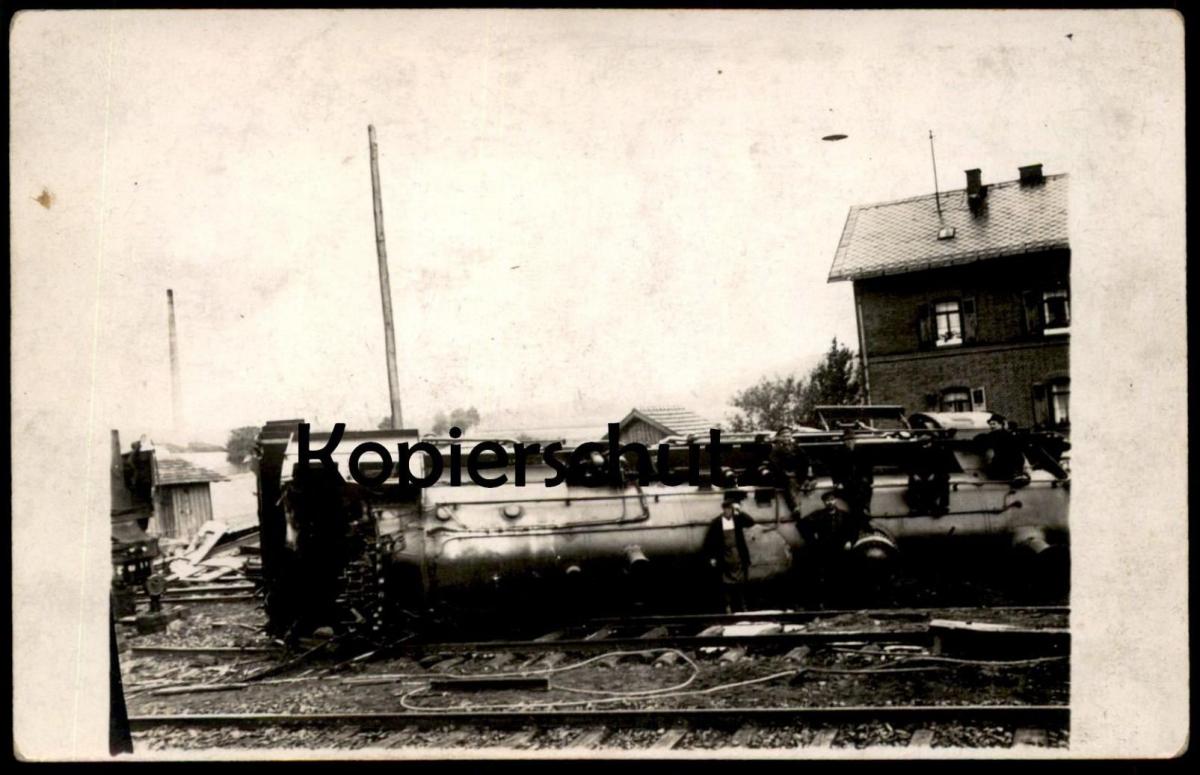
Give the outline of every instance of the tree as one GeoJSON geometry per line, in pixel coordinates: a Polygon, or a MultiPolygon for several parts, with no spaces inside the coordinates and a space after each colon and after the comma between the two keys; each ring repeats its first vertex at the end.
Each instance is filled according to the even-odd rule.
{"type": "Polygon", "coordinates": [[[791,376],[770,378],[764,377],[755,385],[740,391],[730,402],[741,411],[730,417],[730,429],[735,432],[778,428],[784,425],[798,424],[804,412],[802,401],[804,392],[803,381],[791,376]]]}
{"type": "Polygon", "coordinates": [[[737,393],[730,401],[740,411],[729,418],[731,429],[736,432],[755,430],[773,430],[785,425],[810,425],[814,407],[821,405],[849,405],[862,403],[862,390],[861,365],[853,352],[843,345],[839,345],[835,337],[821,362],[811,370],[806,379],[793,376],[769,378],[764,377],[756,384],[737,393]]]}
{"type": "Polygon", "coordinates": [[[230,464],[240,467],[252,467],[255,461],[254,453],[259,431],[258,426],[244,426],[232,430],[226,444],[227,460],[230,464]]]}
{"type": "Polygon", "coordinates": [[[467,409],[457,408],[451,411],[448,418],[444,412],[439,412],[435,415],[432,433],[437,436],[442,436],[447,434],[450,427],[458,427],[465,433],[467,429],[478,424],[481,418],[476,408],[471,407],[467,409]]]}
{"type": "Polygon", "coordinates": [[[861,403],[863,399],[861,365],[859,360],[851,350],[843,345],[839,345],[835,336],[823,360],[810,372],[805,390],[804,402],[806,409],[806,416],[812,412],[813,407],[820,405],[852,405],[861,403]]]}

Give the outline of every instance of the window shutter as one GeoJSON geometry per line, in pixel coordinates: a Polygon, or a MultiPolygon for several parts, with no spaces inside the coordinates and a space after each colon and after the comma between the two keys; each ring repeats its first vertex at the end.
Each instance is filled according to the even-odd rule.
{"type": "Polygon", "coordinates": [[[971,343],[976,340],[977,320],[975,298],[964,298],[961,303],[962,320],[963,330],[963,339],[964,343],[971,343]]]}
{"type": "Polygon", "coordinates": [[[1045,384],[1036,384],[1032,386],[1033,406],[1033,417],[1035,426],[1043,426],[1049,421],[1049,415],[1047,395],[1047,390],[1045,384]]]}
{"type": "Polygon", "coordinates": [[[930,305],[923,304],[918,307],[918,325],[919,345],[921,349],[927,349],[933,346],[933,326],[930,314],[930,305]]]}
{"type": "Polygon", "coordinates": [[[971,395],[972,411],[987,411],[986,393],[984,387],[976,387],[972,389],[971,395]]]}
{"type": "Polygon", "coordinates": [[[1025,329],[1025,333],[1031,336],[1035,336],[1041,333],[1042,328],[1041,301],[1041,296],[1040,292],[1034,291],[1024,291],[1023,297],[1025,329]]]}
{"type": "Polygon", "coordinates": [[[939,402],[939,397],[937,393],[927,393],[924,397],[926,411],[937,411],[939,402]]]}

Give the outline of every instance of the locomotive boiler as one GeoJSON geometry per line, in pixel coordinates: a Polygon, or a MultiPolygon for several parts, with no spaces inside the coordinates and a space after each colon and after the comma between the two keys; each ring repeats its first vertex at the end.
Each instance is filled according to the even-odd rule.
{"type": "MultiPolygon", "coordinates": [[[[823,508],[825,495],[839,492],[832,463],[850,438],[844,430],[807,430],[797,434],[797,446],[810,458],[813,477],[804,488],[793,487],[794,513],[779,487],[756,476],[764,441],[763,435],[725,435],[720,471],[711,473],[705,440],[668,439],[664,459],[671,462],[643,483],[633,474],[614,481],[588,462],[571,468],[573,448],[522,461],[523,484],[516,483],[519,442],[499,440],[474,456],[494,475],[508,474],[501,486],[483,486],[448,470],[426,486],[414,487],[410,481],[431,474],[431,455],[422,452],[409,457],[410,478],[393,469],[367,485],[350,475],[352,450],[368,441],[389,448],[419,441],[416,431],[347,432],[327,464],[311,461],[301,466],[296,420],[267,423],[259,440],[259,508],[266,606],[273,631],[302,635],[324,626],[368,634],[445,612],[531,616],[634,607],[677,610],[705,603],[712,575],[702,551],[705,533],[731,492],[754,525],[745,532],[751,558],[749,585],[781,603],[804,598],[812,550],[806,543],[802,520],[823,508]],[[542,483],[569,466],[571,474],[554,487],[542,483]],[[681,485],[673,475],[699,470],[702,476],[681,485]]],[[[1031,434],[1020,436],[1022,473],[1018,480],[992,478],[978,437],[987,432],[986,415],[915,415],[899,429],[854,431],[853,442],[869,460],[874,480],[866,527],[838,556],[855,578],[886,578],[905,556],[932,545],[940,552],[979,549],[1023,564],[1018,572],[1065,572],[1067,557],[1069,476],[1057,463],[1054,446],[1031,434]],[[919,449],[938,458],[943,494],[939,508],[916,496],[911,461],[919,449]]],[[[467,459],[482,441],[425,438],[445,458],[467,459]]],[[[315,448],[329,440],[329,434],[311,434],[315,448]]]]}

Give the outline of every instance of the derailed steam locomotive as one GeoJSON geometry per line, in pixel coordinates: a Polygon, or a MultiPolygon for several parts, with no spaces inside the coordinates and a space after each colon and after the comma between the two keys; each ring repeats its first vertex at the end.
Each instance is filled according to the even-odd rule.
{"type": "MultiPolygon", "coordinates": [[[[905,556],[933,545],[942,554],[978,549],[1022,563],[1015,572],[1061,582],[1067,572],[1069,474],[1057,463],[1064,444],[1043,434],[1018,434],[1019,477],[995,478],[987,466],[989,450],[979,442],[987,430],[987,415],[914,415],[891,430],[807,430],[796,435],[796,447],[811,461],[811,480],[786,486],[760,476],[765,436],[727,435],[722,439],[721,468],[713,477],[704,440],[667,439],[668,471],[658,471],[644,484],[633,474],[618,482],[587,465],[571,466],[573,449],[562,449],[549,456],[524,462],[525,487],[513,481],[517,442],[502,441],[476,457],[497,474],[509,468],[506,484],[485,488],[447,470],[432,486],[413,487],[407,477],[392,474],[380,484],[361,484],[349,474],[351,448],[366,441],[389,447],[418,441],[416,431],[347,432],[329,467],[318,462],[298,465],[298,420],[270,422],[260,432],[258,484],[263,568],[269,626],[277,634],[305,635],[322,626],[368,634],[444,612],[542,615],[638,605],[679,609],[706,600],[703,590],[712,575],[702,549],[705,533],[730,492],[740,497],[740,508],[754,523],[745,533],[751,558],[749,585],[776,599],[804,599],[811,586],[812,547],[805,540],[804,517],[821,511],[827,495],[843,493],[834,467],[850,445],[869,463],[872,481],[867,522],[838,557],[853,578],[886,579],[905,556]],[[914,476],[914,460],[934,461],[939,477],[914,476]],[[564,483],[548,488],[542,482],[569,466],[564,483]],[[699,469],[702,478],[680,485],[665,485],[699,469]]],[[[478,441],[426,438],[441,451],[467,457],[478,441]]],[[[409,458],[410,473],[418,478],[430,472],[430,456],[418,453],[409,458]]],[[[328,434],[311,434],[314,448],[328,440],[328,434]]]]}

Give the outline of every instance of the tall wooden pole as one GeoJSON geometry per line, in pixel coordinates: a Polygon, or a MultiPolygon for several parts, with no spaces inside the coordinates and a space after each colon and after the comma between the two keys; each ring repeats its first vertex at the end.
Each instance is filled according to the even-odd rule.
{"type": "Polygon", "coordinates": [[[387,256],[384,229],[376,138],[373,124],[368,127],[373,195],[374,219],[384,326],[392,429],[401,429],[403,425],[399,392],[396,351],[387,256]]]}
{"type": "Polygon", "coordinates": [[[172,289],[167,289],[169,349],[172,391],[173,423],[175,434],[184,432],[184,422],[182,406],[182,390],[178,354],[175,312],[173,293],[172,289]]]}
{"type": "Polygon", "coordinates": [[[940,219],[942,215],[940,204],[940,194],[938,190],[938,184],[936,168],[936,159],[933,142],[934,138],[932,130],[929,130],[929,136],[931,151],[931,156],[935,189],[935,202],[938,214],[940,219]]]}

